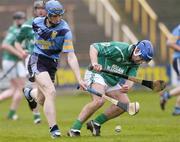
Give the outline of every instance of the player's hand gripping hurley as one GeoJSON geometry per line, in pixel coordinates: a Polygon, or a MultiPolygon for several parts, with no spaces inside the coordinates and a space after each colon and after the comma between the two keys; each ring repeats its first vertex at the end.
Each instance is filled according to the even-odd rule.
{"type": "MultiPolygon", "coordinates": [[[[93,94],[94,95],[101,97],[107,100],[113,104],[127,112],[128,112],[129,115],[134,115],[139,112],[139,108],[140,106],[138,102],[127,103],[123,103],[119,101],[104,94],[102,94],[93,89],[94,88],[87,87],[85,91],[86,91],[93,94]]],[[[78,85],[77,89],[81,88],[79,86],[78,85]]]]}
{"type": "MultiPolygon", "coordinates": [[[[119,73],[111,71],[112,70],[102,69],[99,71],[102,72],[117,76],[121,77],[125,79],[127,79],[136,83],[138,83],[151,89],[154,91],[163,91],[161,90],[165,89],[166,85],[166,82],[162,80],[154,80],[156,81],[146,80],[139,79],[137,78],[132,76],[128,76],[124,74],[119,73]]],[[[89,70],[94,70],[94,69],[92,65],[90,65],[89,68],[89,70]]]]}

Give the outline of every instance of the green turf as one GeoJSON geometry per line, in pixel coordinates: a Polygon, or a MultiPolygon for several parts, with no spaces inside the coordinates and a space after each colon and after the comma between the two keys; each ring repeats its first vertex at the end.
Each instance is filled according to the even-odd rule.
{"type": "MultiPolygon", "coordinates": [[[[63,92],[64,95],[57,96],[56,102],[57,114],[57,119],[63,135],[60,139],[54,140],[54,141],[71,142],[180,142],[179,134],[180,130],[179,120],[180,116],[173,117],[171,114],[175,102],[175,98],[168,102],[166,111],[164,112],[160,110],[159,105],[159,96],[149,91],[144,92],[131,92],[129,95],[132,101],[139,101],[140,105],[140,111],[138,115],[134,116],[130,116],[127,114],[123,114],[122,116],[108,122],[104,124],[101,130],[101,137],[92,137],[89,131],[86,130],[85,125],[83,127],[81,133],[82,136],[78,138],[70,138],[66,136],[66,133],[70,127],[80,111],[81,107],[87,103],[90,99],[89,95],[85,95],[73,92],[63,92]],[[114,129],[116,125],[121,125],[122,129],[120,133],[115,132],[114,129]],[[74,95],[68,95],[72,93],[74,95]]],[[[25,101],[22,102],[18,111],[18,114],[20,118],[18,121],[12,121],[6,120],[6,116],[8,109],[8,105],[10,104],[10,100],[0,103],[0,142],[44,142],[53,141],[49,136],[48,127],[47,123],[43,115],[43,122],[39,125],[34,125],[32,121],[32,116],[25,101]]],[[[96,115],[103,111],[110,103],[106,103],[106,105],[95,114],[92,118],[96,115]]]]}

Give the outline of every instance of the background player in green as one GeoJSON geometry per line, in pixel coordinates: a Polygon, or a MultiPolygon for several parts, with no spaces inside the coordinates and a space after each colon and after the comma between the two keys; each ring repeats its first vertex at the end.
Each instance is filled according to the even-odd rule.
{"type": "Polygon", "coordinates": [[[15,40],[20,30],[22,24],[24,23],[26,16],[24,12],[19,11],[14,13],[13,18],[14,22],[12,26],[10,26],[10,27],[4,40],[3,39],[2,47],[4,50],[2,58],[3,58],[2,65],[4,72],[7,73],[7,79],[10,80],[11,84],[9,88],[1,93],[0,96],[0,101],[12,96],[12,101],[8,115],[8,119],[17,119],[16,111],[19,106],[20,102],[22,98],[22,87],[23,87],[25,82],[26,72],[24,64],[22,60],[24,57],[21,53],[16,50],[15,51],[14,44],[15,40]],[[6,72],[10,71],[9,72],[9,73],[6,72]]]}
{"type": "MultiPolygon", "coordinates": [[[[25,60],[26,67],[27,67],[27,63],[29,59],[29,57],[32,52],[34,48],[34,33],[32,29],[32,24],[34,17],[41,17],[46,15],[46,12],[44,8],[44,3],[42,0],[38,0],[34,2],[33,9],[33,15],[35,16],[29,19],[22,25],[19,35],[17,37],[15,44],[16,49],[20,52],[23,53],[21,54],[28,57],[25,60]],[[23,41],[24,43],[22,46],[23,41]]],[[[34,123],[36,124],[40,123],[41,119],[40,118],[40,114],[37,106],[35,109],[32,109],[34,116],[34,123]]],[[[34,91],[37,91],[37,89],[34,89],[34,91]]]]}
{"type": "MultiPolygon", "coordinates": [[[[153,47],[150,41],[146,40],[143,40],[134,45],[129,45],[128,43],[118,42],[107,42],[95,43],[91,45],[90,50],[90,57],[91,63],[95,71],[86,71],[85,76],[85,80],[88,86],[89,86],[101,93],[107,95],[120,101],[124,103],[129,103],[130,101],[127,95],[128,90],[132,87],[133,83],[127,80],[124,84],[119,84],[121,78],[119,77],[100,72],[102,68],[103,68],[131,76],[136,76],[137,71],[140,64],[144,63],[148,63],[152,59],[153,55],[153,47]]],[[[72,137],[75,136],[80,136],[80,130],[84,122],[95,112],[101,107],[102,107],[105,101],[103,98],[93,95],[92,96],[92,101],[84,106],[77,119],[72,126],[68,133],[68,135],[72,137]]],[[[100,131],[101,125],[107,121],[121,115],[124,111],[116,106],[112,105],[93,120],[89,121],[87,124],[87,128],[91,131],[94,136],[100,136],[100,131]]]]}

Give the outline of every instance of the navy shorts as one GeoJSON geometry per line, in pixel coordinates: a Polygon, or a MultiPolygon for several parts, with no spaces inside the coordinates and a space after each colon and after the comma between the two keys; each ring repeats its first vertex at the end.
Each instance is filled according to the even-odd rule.
{"type": "Polygon", "coordinates": [[[52,59],[45,56],[39,54],[33,53],[30,57],[28,64],[28,70],[30,77],[29,75],[29,80],[32,82],[36,81],[35,80],[35,74],[40,74],[38,73],[43,72],[47,71],[48,72],[50,77],[53,82],[54,82],[55,78],[55,74],[57,70],[58,60],[56,59],[52,59]]]}
{"type": "Polygon", "coordinates": [[[178,76],[180,76],[180,58],[175,58],[173,61],[173,67],[178,76]]]}

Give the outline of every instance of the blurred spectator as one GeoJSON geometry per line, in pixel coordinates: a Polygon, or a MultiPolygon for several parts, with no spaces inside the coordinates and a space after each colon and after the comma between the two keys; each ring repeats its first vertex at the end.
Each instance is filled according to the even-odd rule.
{"type": "Polygon", "coordinates": [[[6,36],[3,41],[2,46],[1,46],[4,51],[3,53],[2,62],[3,71],[5,72],[6,76],[10,81],[11,83],[10,88],[9,88],[1,93],[0,96],[0,101],[1,101],[7,98],[12,97],[12,103],[11,103],[9,112],[7,117],[10,119],[14,120],[18,118],[17,114],[16,116],[16,111],[19,105],[22,98],[22,87],[24,86],[26,74],[27,74],[25,68],[23,61],[21,59],[25,58],[23,56],[23,55],[14,48],[14,43],[19,32],[22,24],[23,24],[26,18],[26,16],[24,12],[20,11],[13,13],[13,18],[14,22],[12,26],[10,26],[6,36]]]}

